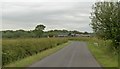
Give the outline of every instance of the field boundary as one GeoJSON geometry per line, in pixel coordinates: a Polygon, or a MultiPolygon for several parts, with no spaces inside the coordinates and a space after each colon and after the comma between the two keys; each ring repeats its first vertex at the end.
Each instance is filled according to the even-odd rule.
{"type": "Polygon", "coordinates": [[[71,41],[68,41],[68,42],[57,46],[46,50],[32,56],[27,57],[23,59],[17,61],[4,66],[5,67],[27,67],[32,64],[38,61],[39,61],[44,58],[58,51],[66,46],[69,46],[67,45],[71,43],[71,41]]]}

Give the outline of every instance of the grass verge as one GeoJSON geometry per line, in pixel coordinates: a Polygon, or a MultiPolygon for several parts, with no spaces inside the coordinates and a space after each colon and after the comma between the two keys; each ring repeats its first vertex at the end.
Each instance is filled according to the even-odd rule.
{"type": "MultiPolygon", "coordinates": [[[[88,43],[88,47],[93,55],[102,67],[107,68],[105,69],[110,69],[108,68],[112,69],[110,68],[111,67],[118,67],[118,54],[116,54],[115,56],[114,51],[113,52],[110,48],[111,45],[112,47],[111,41],[107,40],[108,41],[105,41],[101,39],[94,38],[84,37],[78,37],[80,38],[76,37],[77,38],[72,37],[74,38],[69,38],[69,40],[75,40],[80,41],[84,41],[88,43]]],[[[113,69],[115,68],[112,68],[113,69]]]]}
{"type": "MultiPolygon", "coordinates": [[[[105,51],[106,49],[102,47],[100,46],[102,45],[97,46],[92,42],[88,42],[88,46],[93,55],[96,59],[101,65],[102,67],[106,67],[104,68],[107,69],[107,67],[118,67],[118,56],[116,55],[112,55],[111,53],[111,55],[107,52],[105,51]]],[[[102,42],[102,44],[103,44],[103,43],[102,42]]]]}
{"type": "Polygon", "coordinates": [[[68,45],[70,42],[66,42],[68,43],[65,43],[61,45],[55,47],[44,51],[29,57],[27,57],[23,59],[9,64],[4,66],[5,67],[26,67],[38,61],[39,61],[44,58],[54,53],[68,45]]]}

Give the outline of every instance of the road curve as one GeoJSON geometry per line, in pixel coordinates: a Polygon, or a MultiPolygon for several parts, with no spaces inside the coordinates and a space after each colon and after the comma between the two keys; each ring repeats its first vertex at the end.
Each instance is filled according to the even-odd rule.
{"type": "Polygon", "coordinates": [[[71,44],[68,45],[70,46],[67,46],[59,51],[45,58],[40,61],[37,62],[30,66],[28,67],[100,67],[100,66],[93,56],[92,55],[88,49],[87,44],[85,42],[73,41],[72,40],[71,44]]]}

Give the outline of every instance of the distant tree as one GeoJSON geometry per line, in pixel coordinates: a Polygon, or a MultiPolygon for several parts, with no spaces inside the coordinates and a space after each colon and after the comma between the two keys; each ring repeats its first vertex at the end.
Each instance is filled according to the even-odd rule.
{"type": "Polygon", "coordinates": [[[76,30],[75,30],[73,31],[72,32],[72,33],[76,34],[80,34],[82,33],[76,30]]]}
{"type": "Polygon", "coordinates": [[[26,30],[21,29],[17,30],[16,31],[26,32],[24,31],[26,30]]]}
{"type": "Polygon", "coordinates": [[[43,25],[37,25],[35,29],[36,30],[42,30],[42,32],[45,28],[45,26],[43,25]]]}
{"type": "Polygon", "coordinates": [[[27,32],[21,29],[14,31],[14,36],[15,38],[26,37],[27,35],[26,34],[27,32]]]}
{"type": "Polygon", "coordinates": [[[91,17],[92,21],[91,19],[92,23],[91,24],[93,29],[96,34],[105,39],[111,39],[114,45],[113,48],[118,49],[119,46],[120,48],[120,15],[119,17],[120,11],[120,6],[119,8],[120,2],[98,2],[93,5],[93,10],[95,10],[91,13],[91,17]]]}
{"type": "Polygon", "coordinates": [[[14,31],[10,30],[7,30],[2,32],[2,37],[5,38],[10,38],[14,37],[14,31]]]}
{"type": "Polygon", "coordinates": [[[88,32],[84,32],[84,34],[90,34],[88,32]]]}
{"type": "Polygon", "coordinates": [[[71,36],[72,33],[68,33],[68,36],[71,36]]]}
{"type": "Polygon", "coordinates": [[[46,28],[45,27],[44,25],[37,25],[35,28],[34,32],[36,35],[36,36],[40,38],[42,35],[44,31],[42,31],[46,28]]]}
{"type": "Polygon", "coordinates": [[[69,30],[64,30],[63,28],[62,32],[67,33],[68,31],[69,30]]]}

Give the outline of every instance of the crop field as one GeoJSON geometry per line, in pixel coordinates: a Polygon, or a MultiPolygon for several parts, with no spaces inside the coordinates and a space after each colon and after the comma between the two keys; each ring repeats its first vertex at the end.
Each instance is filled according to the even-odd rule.
{"type": "Polygon", "coordinates": [[[111,41],[109,40],[105,41],[101,39],[99,39],[92,37],[71,37],[67,38],[28,38],[22,39],[24,38],[14,39],[3,39],[2,42],[2,64],[3,66],[14,62],[17,61],[21,60],[27,57],[32,56],[35,54],[41,53],[41,52],[46,50],[57,46],[67,42],[70,41],[83,41],[87,43],[88,45],[88,47],[93,55],[102,66],[103,67],[117,67],[118,65],[118,54],[114,52],[115,51],[111,49],[110,46],[112,46],[111,41]]]}
{"type": "Polygon", "coordinates": [[[2,53],[3,51],[2,56],[2,64],[5,65],[18,60],[22,59],[26,57],[31,56],[45,50],[56,46],[64,43],[67,42],[67,39],[63,38],[28,38],[30,39],[26,38],[25,39],[21,38],[23,39],[3,39],[2,42],[2,53]]]}

